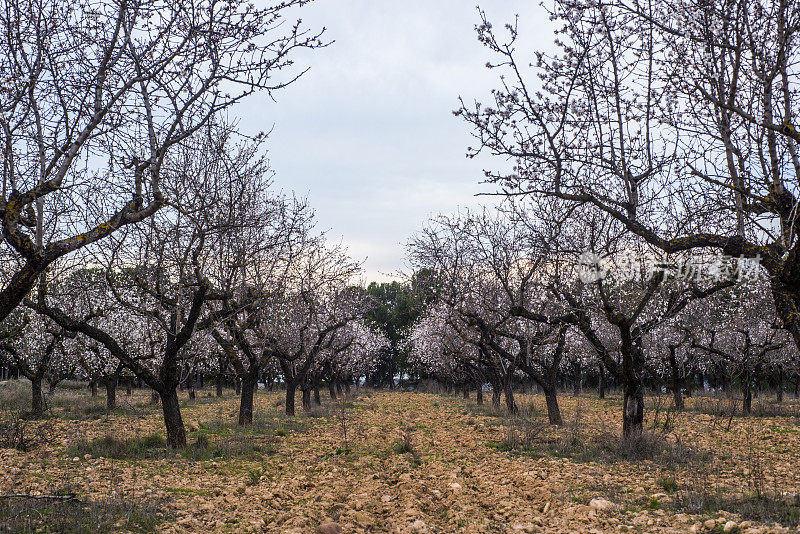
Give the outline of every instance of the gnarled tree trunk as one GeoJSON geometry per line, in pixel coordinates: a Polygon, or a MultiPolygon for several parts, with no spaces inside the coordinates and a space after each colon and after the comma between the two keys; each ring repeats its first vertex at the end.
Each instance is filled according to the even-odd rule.
{"type": "Polygon", "coordinates": [[[555,387],[550,388],[549,387],[543,391],[544,393],[548,412],[549,424],[561,426],[564,423],[560,414],[560,410],[557,399],[557,392],[555,387]]]}
{"type": "Polygon", "coordinates": [[[518,408],[514,398],[512,380],[509,378],[505,380],[504,385],[505,400],[507,408],[510,414],[514,414],[518,413],[518,408]]]}
{"type": "Polygon", "coordinates": [[[623,425],[623,437],[626,439],[637,438],[641,436],[643,429],[644,398],[642,381],[628,381],[624,386],[623,425]]]}
{"type": "Polygon", "coordinates": [[[187,443],[186,432],[183,424],[177,392],[174,388],[166,392],[160,392],[163,413],[167,434],[167,444],[170,448],[175,449],[185,447],[187,443]]]}

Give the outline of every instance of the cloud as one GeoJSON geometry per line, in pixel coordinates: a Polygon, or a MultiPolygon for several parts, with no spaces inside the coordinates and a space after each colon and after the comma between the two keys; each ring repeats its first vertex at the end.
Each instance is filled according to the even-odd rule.
{"type": "MultiPolygon", "coordinates": [[[[312,69],[295,84],[276,94],[276,103],[259,94],[237,109],[243,127],[250,131],[274,129],[269,144],[269,155],[279,188],[307,195],[317,213],[319,228],[329,230],[329,236],[348,245],[354,257],[368,256],[365,266],[368,277],[403,267],[403,243],[433,215],[483,203],[486,197],[476,198],[475,193],[490,189],[481,183],[483,167],[501,168],[506,162],[465,158],[466,147],[473,143],[468,125],[451,114],[458,105],[458,97],[486,99],[497,80],[496,73],[483,68],[490,55],[476,39],[474,28],[479,19],[473,4],[456,0],[389,2],[370,0],[319,0],[299,10],[305,25],[315,28],[326,26],[328,39],[336,40],[330,47],[300,55],[297,64],[312,69]]],[[[499,27],[518,12],[527,41],[520,46],[541,47],[551,40],[544,28],[542,10],[530,2],[497,0],[482,6],[499,27]]]]}

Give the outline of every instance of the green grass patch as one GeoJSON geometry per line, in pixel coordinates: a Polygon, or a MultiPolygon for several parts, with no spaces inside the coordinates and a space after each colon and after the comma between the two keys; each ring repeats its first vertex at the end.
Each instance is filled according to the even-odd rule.
{"type": "Polygon", "coordinates": [[[662,488],[666,492],[670,494],[675,492],[678,487],[677,483],[675,479],[671,477],[661,477],[657,482],[662,488]]]}
{"type": "Polygon", "coordinates": [[[168,449],[163,437],[156,434],[123,440],[110,436],[80,442],[67,449],[67,455],[81,457],[87,454],[91,456],[124,460],[181,458],[191,461],[200,461],[235,458],[258,459],[274,454],[278,450],[273,441],[267,439],[256,441],[247,436],[233,436],[229,438],[217,438],[212,441],[206,434],[200,434],[185,447],[177,451],[168,449]]]}
{"type": "Polygon", "coordinates": [[[0,532],[33,533],[42,533],[91,534],[123,531],[127,532],[142,533],[155,532],[160,524],[171,517],[160,506],[152,503],[144,504],[120,498],[94,502],[82,502],[77,500],[59,501],[43,499],[17,498],[0,500],[0,532]]]}

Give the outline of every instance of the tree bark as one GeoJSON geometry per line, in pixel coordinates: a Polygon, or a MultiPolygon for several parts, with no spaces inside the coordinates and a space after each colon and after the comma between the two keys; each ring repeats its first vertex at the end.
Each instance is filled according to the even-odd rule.
{"type": "Polygon", "coordinates": [[[31,384],[32,400],[31,404],[32,410],[32,415],[37,417],[42,415],[44,413],[46,406],[44,397],[42,391],[42,378],[35,378],[30,380],[31,384]]]}
{"type": "Polygon", "coordinates": [[[465,399],[469,399],[469,388],[468,384],[464,384],[462,387],[463,398],[465,399]]]}
{"type": "Polygon", "coordinates": [[[96,397],[98,392],[97,384],[95,380],[91,380],[89,386],[90,384],[91,397],[96,397]]]}
{"type": "Polygon", "coordinates": [[[240,392],[240,403],[238,424],[242,426],[252,425],[253,420],[254,398],[254,394],[257,387],[257,376],[253,374],[249,374],[242,378],[240,392]]]}
{"type": "Polygon", "coordinates": [[[217,375],[217,376],[215,388],[216,390],[216,396],[218,397],[222,397],[223,395],[223,377],[222,373],[221,373],[217,375]]]}
{"type": "Polygon", "coordinates": [[[336,400],[337,396],[336,389],[334,381],[329,381],[328,384],[329,395],[332,400],[336,400]]]}
{"type": "Polygon", "coordinates": [[[678,411],[683,411],[685,406],[683,396],[682,389],[680,386],[673,383],[672,390],[674,402],[675,409],[678,411]]]}
{"type": "Polygon", "coordinates": [[[555,388],[544,389],[544,393],[548,412],[549,424],[560,426],[564,423],[560,414],[560,410],[557,399],[557,393],[555,388]]]}
{"type": "Polygon", "coordinates": [[[196,377],[194,372],[190,372],[186,380],[188,392],[188,397],[192,400],[196,399],[196,377]]]}
{"type": "Polygon", "coordinates": [[[518,413],[518,408],[514,398],[512,381],[510,378],[505,381],[504,386],[505,399],[507,408],[510,414],[514,414],[518,413]]]}
{"type": "Polygon", "coordinates": [[[288,382],[286,382],[285,412],[287,416],[295,416],[295,402],[296,384],[288,382]]]}
{"type": "Polygon", "coordinates": [[[669,346],[670,355],[669,359],[672,377],[671,384],[675,408],[678,411],[683,411],[684,407],[684,403],[682,391],[683,391],[683,382],[681,374],[679,371],[676,355],[677,348],[673,346],[669,346]]]}
{"type": "Polygon", "coordinates": [[[482,384],[478,384],[477,386],[476,393],[476,402],[479,406],[483,404],[483,395],[482,384]]]}
{"type": "Polygon", "coordinates": [[[319,387],[315,387],[313,392],[314,396],[314,404],[320,407],[321,403],[320,392],[319,387]]]}
{"type": "Polygon", "coordinates": [[[111,411],[115,410],[116,406],[116,393],[118,378],[115,376],[110,376],[105,380],[106,398],[106,403],[107,411],[111,411]]]}
{"type": "Polygon", "coordinates": [[[493,391],[492,392],[492,402],[493,406],[499,408],[501,403],[501,386],[498,384],[492,384],[493,391]]]}
{"type": "Polygon", "coordinates": [[[643,412],[644,414],[643,387],[641,381],[632,381],[624,385],[623,425],[623,438],[627,440],[637,438],[641,436],[643,429],[643,412]]]}
{"type": "Polygon", "coordinates": [[[187,443],[186,434],[182,419],[177,391],[173,389],[165,393],[160,394],[164,419],[167,433],[167,444],[170,448],[175,449],[185,447],[187,443]]]}
{"type": "Polygon", "coordinates": [[[305,387],[301,389],[302,393],[302,404],[304,411],[311,411],[311,390],[305,387]]]}

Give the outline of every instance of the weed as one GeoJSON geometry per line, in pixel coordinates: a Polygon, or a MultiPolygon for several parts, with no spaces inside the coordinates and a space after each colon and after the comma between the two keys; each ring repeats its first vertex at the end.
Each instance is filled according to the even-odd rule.
{"type": "Polygon", "coordinates": [[[671,477],[662,477],[657,481],[662,488],[666,492],[671,494],[675,492],[678,488],[677,483],[675,479],[671,477]]]}
{"type": "Polygon", "coordinates": [[[141,503],[117,497],[95,502],[74,500],[54,500],[25,498],[0,500],[0,531],[24,533],[45,532],[74,533],[139,532],[155,532],[160,524],[169,518],[158,503],[141,503]]]}
{"type": "Polygon", "coordinates": [[[393,448],[394,452],[398,454],[406,454],[410,455],[410,462],[415,466],[419,466],[423,463],[420,454],[414,447],[412,433],[416,428],[413,426],[407,425],[403,430],[400,439],[395,444],[393,448]]]}

